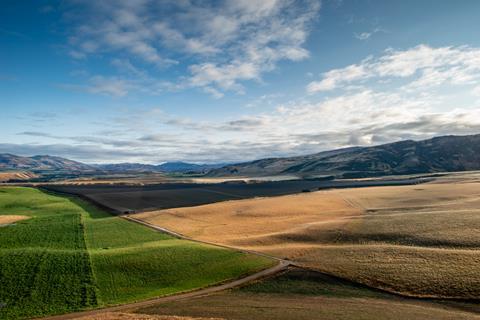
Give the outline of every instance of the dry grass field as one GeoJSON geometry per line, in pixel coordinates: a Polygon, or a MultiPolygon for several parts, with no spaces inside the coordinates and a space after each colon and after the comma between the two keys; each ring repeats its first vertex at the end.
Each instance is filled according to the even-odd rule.
{"type": "Polygon", "coordinates": [[[0,183],[3,182],[5,182],[11,180],[29,180],[27,179],[38,177],[34,174],[29,172],[0,172],[0,183]]]}
{"type": "Polygon", "coordinates": [[[271,279],[267,279],[247,286],[209,296],[177,301],[145,307],[134,311],[143,316],[147,314],[158,315],[176,315],[198,317],[215,317],[236,320],[288,320],[292,319],[301,320],[310,320],[315,319],[330,320],[393,320],[408,319],[413,320],[436,319],[480,319],[479,315],[465,305],[452,303],[448,305],[437,302],[403,298],[376,291],[325,276],[318,273],[295,269],[271,279]]]}
{"type": "Polygon", "coordinates": [[[77,318],[79,320],[224,320],[219,318],[207,318],[201,317],[203,318],[194,317],[196,318],[190,317],[171,316],[165,315],[166,316],[155,315],[150,315],[130,313],[111,312],[109,313],[105,313],[93,316],[89,316],[85,317],[77,318]]]}
{"type": "Polygon", "coordinates": [[[441,320],[480,319],[480,317],[473,314],[456,310],[445,310],[440,307],[434,307],[427,305],[409,304],[402,301],[388,301],[379,299],[314,297],[307,297],[292,295],[253,295],[249,293],[225,293],[186,301],[182,301],[155,307],[143,312],[147,312],[163,314],[210,315],[231,320],[269,320],[273,319],[278,320],[364,320],[401,320],[405,319],[414,320],[434,319],[441,320]]]}
{"type": "Polygon", "coordinates": [[[164,210],[135,215],[135,217],[197,239],[250,249],[292,259],[301,265],[389,291],[412,296],[454,298],[480,298],[480,243],[480,176],[476,173],[448,175],[430,183],[420,185],[332,190],[270,198],[262,198],[224,202],[196,207],[164,210]]]}

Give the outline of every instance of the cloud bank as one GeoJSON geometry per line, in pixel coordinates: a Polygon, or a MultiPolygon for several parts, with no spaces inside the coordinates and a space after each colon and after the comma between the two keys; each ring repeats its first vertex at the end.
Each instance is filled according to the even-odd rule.
{"type": "MultiPolygon", "coordinates": [[[[439,135],[456,134],[472,134],[480,132],[480,93],[478,84],[480,79],[480,48],[463,46],[455,47],[431,47],[426,44],[403,50],[387,50],[377,57],[368,57],[354,64],[325,72],[320,79],[305,84],[305,96],[289,100],[280,95],[261,96],[257,101],[273,104],[269,112],[227,117],[221,120],[198,120],[169,114],[158,108],[141,111],[135,108],[128,108],[117,112],[99,124],[117,132],[107,138],[101,133],[77,136],[64,136],[52,134],[47,130],[24,131],[19,134],[31,140],[27,145],[2,144],[0,151],[17,152],[52,153],[90,162],[94,159],[103,162],[137,161],[155,163],[172,160],[182,160],[200,162],[236,162],[268,157],[298,155],[318,152],[323,150],[358,145],[366,146],[406,139],[424,139],[439,135]]],[[[206,80],[205,87],[212,85],[206,80]]]]}

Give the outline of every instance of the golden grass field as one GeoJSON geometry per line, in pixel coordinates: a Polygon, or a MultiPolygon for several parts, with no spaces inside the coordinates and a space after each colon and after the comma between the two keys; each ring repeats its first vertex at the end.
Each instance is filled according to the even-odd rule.
{"type": "MultiPolygon", "coordinates": [[[[154,314],[210,315],[224,319],[247,320],[274,320],[311,320],[315,319],[328,320],[398,320],[402,319],[417,320],[433,319],[440,320],[480,319],[480,317],[472,313],[432,306],[427,304],[409,303],[401,301],[377,299],[353,298],[307,297],[296,295],[254,295],[247,293],[236,293],[226,292],[226,293],[156,306],[140,312],[148,312],[154,314]]],[[[157,319],[155,318],[131,318],[135,319],[157,319]]]]}
{"type": "MultiPolygon", "coordinates": [[[[59,184],[64,185],[143,185],[149,185],[163,183],[191,183],[202,184],[219,183],[235,181],[243,181],[247,182],[256,181],[275,181],[296,179],[295,176],[261,177],[232,177],[228,178],[212,177],[191,177],[187,176],[181,177],[176,177],[170,176],[160,173],[145,173],[141,174],[114,174],[107,176],[100,176],[92,178],[86,177],[77,178],[46,182],[31,182],[30,185],[55,185],[59,184]]],[[[18,174],[20,173],[0,173],[0,182],[8,181],[10,179],[28,180],[26,173],[18,174]]],[[[38,177],[30,173],[29,172],[32,177],[38,177]]]]}
{"type": "Polygon", "coordinates": [[[209,241],[253,250],[291,259],[303,266],[392,292],[421,297],[464,298],[480,298],[480,238],[480,176],[476,173],[447,175],[427,184],[393,187],[379,187],[323,191],[278,197],[231,201],[195,207],[163,210],[139,214],[135,217],[196,239],[209,241]]]}
{"type": "Polygon", "coordinates": [[[480,319],[480,315],[475,314],[476,310],[466,305],[453,303],[448,304],[432,301],[420,301],[416,299],[403,298],[372,290],[327,277],[318,273],[292,269],[285,274],[240,288],[204,297],[159,304],[132,311],[140,314],[165,315],[177,315],[197,317],[206,316],[240,320],[292,320],[310,320],[314,319],[329,320],[393,320],[406,319],[413,320],[436,319],[480,319]]]}

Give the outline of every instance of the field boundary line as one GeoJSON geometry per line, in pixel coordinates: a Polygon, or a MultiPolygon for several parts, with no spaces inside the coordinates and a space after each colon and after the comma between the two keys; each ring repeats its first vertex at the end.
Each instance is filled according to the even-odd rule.
{"type": "Polygon", "coordinates": [[[180,300],[200,297],[241,286],[253,281],[259,280],[276,274],[285,270],[292,264],[288,261],[282,260],[274,266],[249,275],[245,277],[215,285],[186,292],[165,296],[155,298],[137,302],[90,310],[40,318],[36,319],[51,320],[65,320],[96,315],[101,313],[125,311],[156,304],[170,302],[180,300]]]}
{"type": "MultiPolygon", "coordinates": [[[[236,198],[240,200],[245,199],[249,199],[242,196],[231,193],[224,192],[215,190],[213,190],[206,188],[200,188],[199,190],[207,191],[208,192],[222,195],[229,196],[236,198]]],[[[228,201],[227,199],[226,201],[228,201]]]]}
{"type": "Polygon", "coordinates": [[[97,286],[97,279],[94,268],[90,250],[89,248],[87,236],[87,226],[85,222],[85,215],[82,213],[80,213],[80,219],[82,226],[82,234],[85,247],[85,249],[87,257],[89,269],[92,278],[93,290],[95,295],[94,299],[97,306],[101,303],[100,297],[100,293],[97,286]]]}
{"type": "Polygon", "coordinates": [[[295,266],[294,262],[258,252],[231,247],[224,245],[193,239],[167,229],[146,222],[129,216],[124,215],[119,217],[132,222],[140,224],[156,231],[168,234],[178,239],[195,242],[206,245],[214,246],[239,252],[251,254],[271,259],[279,262],[270,268],[264,269],[241,278],[226,281],[207,287],[200,288],[185,292],[180,292],[176,294],[154,298],[142,301],[107,307],[53,316],[38,318],[36,319],[51,320],[60,320],[75,319],[81,317],[91,316],[103,313],[123,311],[144,307],[156,304],[204,296],[241,286],[251,282],[272,276],[286,270],[291,266],[295,266]]]}
{"type": "Polygon", "coordinates": [[[166,233],[181,240],[185,240],[207,245],[214,246],[227,249],[232,250],[239,252],[251,254],[271,259],[278,261],[287,263],[292,266],[298,266],[293,261],[282,259],[278,257],[273,256],[255,251],[226,245],[202,240],[194,239],[171,230],[149,223],[139,219],[134,218],[130,216],[119,216],[122,218],[145,226],[160,232],[166,233]]]}

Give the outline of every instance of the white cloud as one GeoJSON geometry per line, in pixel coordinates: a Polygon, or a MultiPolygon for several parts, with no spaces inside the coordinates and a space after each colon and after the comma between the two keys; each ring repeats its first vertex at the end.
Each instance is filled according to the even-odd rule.
{"type": "Polygon", "coordinates": [[[480,85],[477,86],[472,89],[472,94],[476,96],[480,97],[480,85]]]}
{"type": "MultiPolygon", "coordinates": [[[[87,148],[83,157],[92,157],[88,150],[110,150],[112,155],[126,155],[122,160],[157,162],[170,160],[205,161],[240,161],[267,157],[308,154],[330,149],[355,145],[373,145],[407,139],[420,139],[449,134],[472,134],[480,132],[480,75],[479,48],[469,47],[447,47],[437,48],[422,45],[406,50],[388,50],[378,57],[369,57],[349,66],[324,72],[323,78],[310,84],[307,90],[311,93],[328,91],[329,95],[317,95],[309,94],[289,101],[287,94],[274,93],[262,95],[248,102],[247,106],[270,105],[255,115],[254,109],[245,108],[243,114],[224,116],[217,114],[214,120],[204,120],[203,115],[186,118],[157,109],[134,108],[118,111],[121,115],[112,119],[105,119],[101,126],[125,133],[114,139],[106,139],[100,134],[90,136],[86,133],[77,137],[67,137],[68,141],[87,148]]],[[[261,80],[261,72],[257,72],[255,61],[238,59],[230,62],[207,62],[194,64],[190,70],[192,75],[187,83],[220,99],[227,89],[242,92],[241,80],[261,80]]],[[[174,88],[175,84],[157,82],[137,67],[138,61],[120,59],[113,62],[125,74],[137,74],[135,80],[126,81],[115,77],[90,77],[88,86],[84,86],[81,90],[95,90],[99,93],[121,96],[132,90],[153,93],[174,88]]],[[[37,136],[57,139],[58,135],[53,132],[38,133],[29,127],[20,129],[25,139],[37,136]]],[[[227,41],[228,35],[226,31],[217,41],[227,41]]],[[[267,6],[263,14],[270,12],[267,6]]]]}
{"type": "MultiPolygon", "coordinates": [[[[117,118],[99,119],[99,127],[119,131],[118,135],[105,138],[105,134],[88,131],[89,133],[63,137],[50,128],[45,132],[34,132],[30,129],[23,129],[21,135],[33,139],[30,144],[32,151],[25,147],[24,152],[53,153],[85,159],[107,162],[116,161],[136,161],[157,163],[172,160],[181,160],[201,162],[230,161],[243,161],[266,157],[308,154],[330,149],[355,145],[372,145],[406,139],[422,139],[445,134],[471,134],[480,132],[480,107],[474,104],[464,106],[456,105],[457,96],[453,96],[449,99],[419,92],[406,92],[398,88],[381,91],[371,88],[320,99],[312,96],[282,103],[273,111],[255,115],[246,115],[217,120],[203,121],[193,118],[184,118],[165,113],[160,109],[120,109],[117,118]],[[61,140],[62,144],[41,146],[38,137],[61,140]]],[[[10,152],[21,146],[0,146],[9,147],[10,152]]]]}
{"type": "Polygon", "coordinates": [[[69,90],[76,91],[105,95],[115,97],[123,97],[127,95],[129,91],[136,88],[135,84],[126,80],[113,77],[106,77],[97,75],[89,78],[87,84],[60,84],[59,87],[69,90]]]}
{"type": "Polygon", "coordinates": [[[384,32],[388,32],[382,28],[378,27],[377,27],[370,31],[368,32],[354,33],[354,36],[356,39],[364,41],[369,39],[375,34],[381,32],[386,33],[384,32]]]}
{"type": "Polygon", "coordinates": [[[369,39],[372,35],[372,33],[370,32],[364,32],[360,33],[354,33],[355,38],[359,39],[360,40],[365,40],[369,39]]]}
{"type": "Polygon", "coordinates": [[[121,97],[126,95],[131,85],[123,80],[114,78],[107,78],[100,76],[96,76],[91,79],[91,85],[87,89],[88,92],[109,95],[117,97],[121,97]]]}
{"type": "Polygon", "coordinates": [[[244,62],[234,62],[234,63],[218,66],[211,63],[207,63],[199,65],[193,65],[189,68],[192,75],[189,82],[192,86],[205,87],[211,85],[226,90],[235,90],[238,92],[243,92],[243,87],[236,81],[241,80],[259,79],[259,74],[256,65],[252,63],[244,62]]]}
{"type": "Polygon", "coordinates": [[[219,99],[223,97],[224,95],[223,93],[216,89],[211,87],[206,86],[202,89],[207,93],[211,95],[216,99],[219,99]]]}
{"type": "Polygon", "coordinates": [[[70,56],[75,59],[82,59],[86,58],[86,54],[82,52],[75,50],[70,50],[69,53],[70,56]]]}
{"type": "Polygon", "coordinates": [[[324,78],[320,81],[314,81],[308,84],[307,89],[307,93],[314,93],[322,91],[327,91],[335,89],[338,85],[342,83],[346,83],[365,78],[369,76],[363,65],[351,65],[342,69],[337,69],[329,71],[324,74],[324,78]]]}
{"type": "Polygon", "coordinates": [[[105,53],[114,56],[114,61],[125,60],[126,54],[131,64],[139,65],[148,64],[160,67],[186,62],[188,74],[178,83],[178,88],[197,87],[218,97],[226,91],[235,91],[241,93],[245,90],[240,82],[260,79],[263,73],[273,70],[280,60],[298,61],[308,57],[309,53],[303,46],[307,38],[311,22],[315,19],[320,7],[320,0],[268,0],[264,1],[234,0],[212,3],[203,2],[146,0],[136,1],[134,6],[131,1],[107,1],[97,2],[79,1],[81,10],[75,6],[76,27],[70,39],[71,56],[78,59],[105,53]]]}
{"type": "Polygon", "coordinates": [[[145,77],[146,73],[138,68],[138,67],[134,66],[129,59],[120,59],[116,58],[111,61],[111,64],[117,68],[120,72],[133,75],[139,77],[145,77]]]}
{"type": "Polygon", "coordinates": [[[332,70],[325,73],[320,81],[313,81],[307,87],[307,92],[312,93],[331,90],[349,85],[357,81],[370,80],[383,80],[387,78],[404,78],[415,77],[416,82],[410,83],[415,87],[420,86],[425,87],[446,84],[456,85],[476,82],[480,77],[480,48],[463,47],[447,47],[433,48],[426,45],[420,45],[404,51],[388,49],[383,56],[376,58],[371,57],[358,64],[351,65],[344,68],[332,70]]]}
{"type": "Polygon", "coordinates": [[[284,94],[280,93],[271,93],[269,94],[265,94],[258,97],[249,101],[245,106],[245,107],[250,108],[258,107],[271,106],[280,98],[285,96],[284,94]]]}

